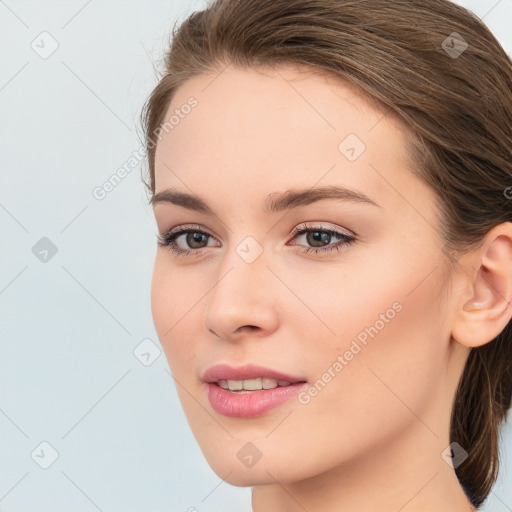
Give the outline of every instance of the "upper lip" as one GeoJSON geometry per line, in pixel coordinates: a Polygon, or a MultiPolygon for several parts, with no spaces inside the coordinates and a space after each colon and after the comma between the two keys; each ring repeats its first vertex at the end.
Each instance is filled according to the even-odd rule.
{"type": "Polygon", "coordinates": [[[277,380],[287,381],[291,383],[302,382],[306,382],[305,378],[290,375],[285,373],[261,366],[249,364],[243,366],[235,367],[224,364],[221,364],[210,367],[203,375],[202,380],[205,382],[217,382],[220,380],[245,380],[259,378],[265,378],[277,380]]]}

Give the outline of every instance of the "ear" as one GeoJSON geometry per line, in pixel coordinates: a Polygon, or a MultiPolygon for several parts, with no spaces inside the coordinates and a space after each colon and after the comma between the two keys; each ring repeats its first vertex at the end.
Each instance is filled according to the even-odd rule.
{"type": "Polygon", "coordinates": [[[452,328],[452,336],[458,343],[471,348],[483,345],[491,341],[502,332],[512,317],[512,222],[505,222],[495,227],[487,233],[482,245],[475,252],[466,254],[464,266],[465,271],[463,287],[466,291],[462,294],[458,303],[452,328]]]}

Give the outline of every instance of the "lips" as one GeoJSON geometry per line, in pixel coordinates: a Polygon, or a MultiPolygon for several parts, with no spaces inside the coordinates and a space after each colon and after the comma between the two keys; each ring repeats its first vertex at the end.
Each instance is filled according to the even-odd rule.
{"type": "Polygon", "coordinates": [[[291,401],[302,390],[308,385],[303,377],[288,374],[265,367],[253,365],[247,365],[239,367],[234,367],[224,364],[214,366],[208,369],[202,377],[207,397],[213,409],[218,413],[228,417],[237,418],[246,418],[260,416],[279,406],[291,401]]]}
{"type": "Polygon", "coordinates": [[[246,365],[239,367],[234,367],[224,364],[212,366],[203,374],[202,378],[203,382],[210,383],[217,383],[222,380],[242,381],[261,378],[262,379],[272,379],[278,381],[286,381],[292,384],[307,381],[304,377],[292,375],[261,366],[255,365],[246,365]]]}

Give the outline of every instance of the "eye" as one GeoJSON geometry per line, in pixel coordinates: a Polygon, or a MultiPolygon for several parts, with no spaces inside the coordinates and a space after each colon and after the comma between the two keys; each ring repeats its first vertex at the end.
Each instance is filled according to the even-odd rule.
{"type": "Polygon", "coordinates": [[[173,229],[164,235],[158,235],[157,240],[160,247],[168,247],[174,254],[179,255],[200,254],[202,249],[206,247],[209,239],[213,239],[212,235],[202,230],[200,226],[190,225],[173,229]],[[179,239],[183,237],[184,248],[180,247],[179,239]]]}
{"type": "MultiPolygon", "coordinates": [[[[321,226],[311,226],[307,224],[302,224],[293,230],[291,234],[292,239],[299,238],[305,235],[305,240],[309,247],[298,244],[290,244],[300,246],[302,251],[307,253],[313,251],[317,253],[335,250],[339,251],[342,247],[347,246],[357,241],[355,237],[340,230],[326,228],[321,226]],[[333,245],[332,242],[333,238],[339,241],[333,245]]],[[[158,235],[158,245],[162,247],[168,247],[175,254],[179,256],[196,255],[200,255],[203,249],[207,248],[209,240],[214,240],[213,236],[203,230],[200,226],[194,225],[185,225],[173,229],[164,235],[158,235]],[[186,247],[181,247],[182,243],[186,247]]],[[[213,246],[220,246],[214,243],[213,246]]]]}
{"type": "Polygon", "coordinates": [[[312,251],[316,253],[323,252],[328,252],[334,250],[339,251],[342,247],[350,245],[357,241],[355,237],[344,232],[319,226],[311,226],[307,224],[303,224],[295,228],[291,234],[295,238],[305,235],[305,240],[307,244],[311,244],[311,246],[307,247],[302,246],[302,250],[307,253],[312,251]],[[332,237],[339,240],[336,244],[331,245],[332,237]]]}

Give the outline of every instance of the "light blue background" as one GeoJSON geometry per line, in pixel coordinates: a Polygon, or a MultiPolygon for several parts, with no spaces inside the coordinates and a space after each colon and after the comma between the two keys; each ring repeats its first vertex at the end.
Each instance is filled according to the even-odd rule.
{"type": "MultiPolygon", "coordinates": [[[[151,339],[157,352],[159,346],[150,311],[150,284],[155,247],[156,228],[140,177],[140,164],[135,165],[122,182],[101,201],[92,196],[93,188],[100,186],[140,148],[138,118],[142,104],[157,81],[153,65],[160,69],[163,51],[173,22],[206,5],[203,0],[131,1],[111,0],[50,1],[0,0],[0,174],[0,337],[0,512],[117,512],[197,511],[202,512],[250,512],[250,489],[226,485],[207,465],[184,418],[163,353],[146,367],[132,353],[144,339],[151,339]],[[44,31],[59,43],[56,51],[47,60],[40,57],[31,46],[44,31]],[[57,247],[57,253],[45,264],[35,257],[31,248],[44,236],[57,247]],[[46,440],[60,455],[47,470],[38,466],[50,457],[50,449],[38,446],[46,440]]],[[[460,2],[481,17],[511,54],[512,50],[512,0],[460,2]]],[[[508,424],[503,440],[505,460],[500,479],[484,510],[495,512],[512,511],[512,428],[508,424]]],[[[44,49],[50,49],[50,36],[46,36],[44,49]]]]}

